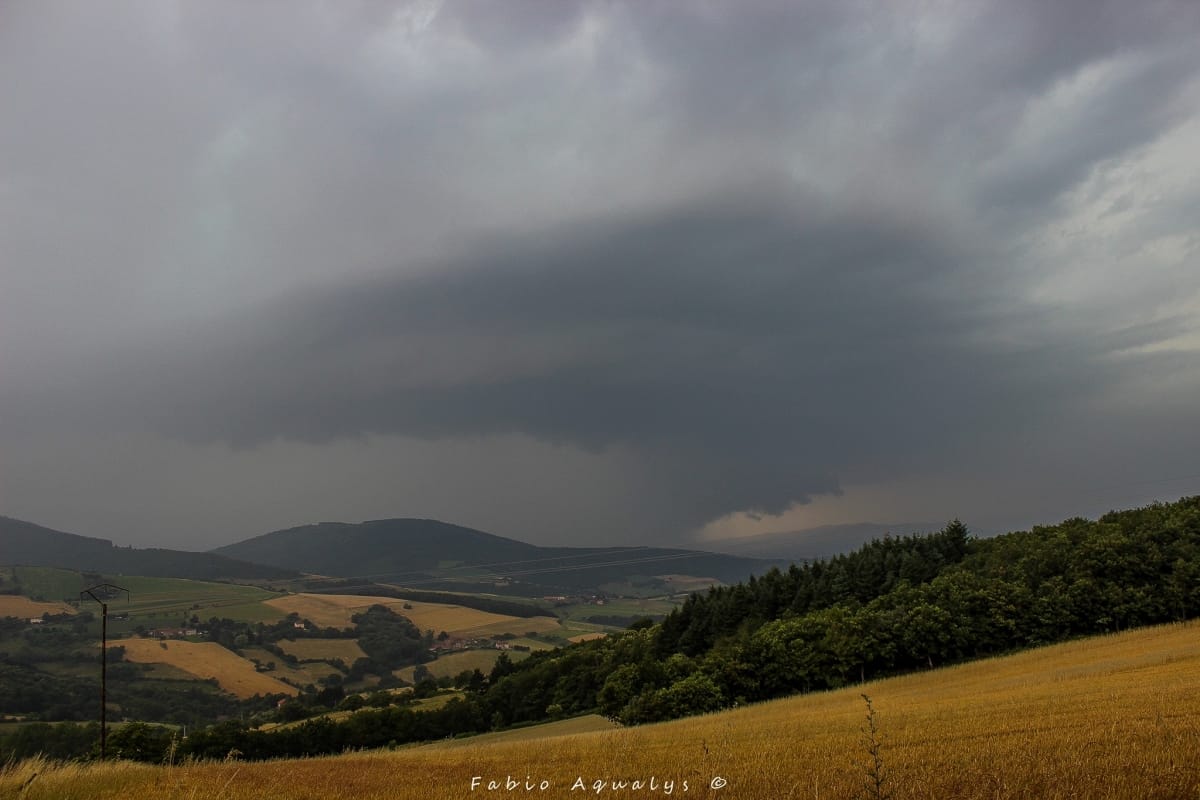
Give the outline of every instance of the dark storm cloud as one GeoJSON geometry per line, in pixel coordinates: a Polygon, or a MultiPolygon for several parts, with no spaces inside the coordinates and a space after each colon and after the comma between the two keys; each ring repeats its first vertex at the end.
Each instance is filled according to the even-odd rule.
{"type": "MultiPolygon", "coordinates": [[[[1185,398],[1195,382],[1196,254],[1193,128],[1200,91],[1200,4],[1184,2],[847,3],[542,3],[136,4],[98,11],[21,4],[0,35],[0,91],[19,124],[0,128],[0,362],[0,429],[11,465],[121,435],[211,481],[223,463],[242,465],[248,497],[306,452],[310,488],[326,451],[341,465],[390,463],[376,442],[422,442],[421,459],[444,453],[447,481],[472,452],[492,465],[512,451],[526,502],[538,503],[541,480],[567,462],[594,472],[593,511],[649,533],[676,533],[734,511],[779,512],[846,484],[982,470],[983,460],[1034,473],[1038,444],[1070,466],[1071,439],[1087,438],[1088,462],[1167,463],[1164,429],[1200,429],[1185,398]],[[1138,430],[1158,442],[1137,450],[1138,430]]],[[[21,472],[21,499],[79,494],[54,485],[21,472]]],[[[151,457],[132,445],[123,453],[131,476],[151,457]]],[[[490,479],[480,471],[461,490],[473,494],[490,479]]],[[[486,526],[490,507],[481,500],[473,519],[486,526]]]]}
{"type": "Polygon", "coordinates": [[[504,54],[557,41],[570,34],[585,16],[590,4],[576,0],[565,0],[553,3],[530,2],[482,4],[458,0],[441,4],[431,24],[443,29],[455,30],[477,45],[497,53],[504,54]]]}
{"type": "Polygon", "coordinates": [[[943,443],[1006,434],[1053,420],[1078,393],[1095,393],[1115,377],[1096,361],[1101,354],[1162,335],[1162,330],[1118,332],[1063,357],[1051,324],[1033,321],[1034,348],[1014,353],[1000,338],[1025,312],[1001,281],[977,285],[971,294],[947,294],[944,282],[976,254],[955,251],[933,231],[907,228],[858,209],[852,214],[828,208],[817,198],[777,193],[759,196],[744,194],[654,218],[560,233],[543,243],[497,240],[479,244],[474,258],[415,277],[311,293],[225,320],[220,334],[200,331],[193,342],[152,348],[135,363],[119,360],[91,385],[107,387],[101,417],[151,425],[167,436],[254,446],[278,437],[320,442],[370,433],[437,438],[517,433],[596,450],[620,444],[644,455],[679,530],[738,509],[777,513],[816,494],[838,491],[838,473],[851,464],[875,463],[883,473],[946,454],[943,443]]]}
{"type": "Polygon", "coordinates": [[[982,187],[981,198],[985,204],[1021,208],[1044,214],[1044,204],[1080,181],[1099,162],[1146,143],[1163,130],[1182,121],[1191,110],[1180,104],[1180,92],[1194,77],[1195,59],[1179,52],[1151,62],[1136,64],[1116,75],[1099,77],[1107,84],[1082,109],[1067,111],[1074,117],[1041,141],[1025,161],[993,176],[982,187]]]}

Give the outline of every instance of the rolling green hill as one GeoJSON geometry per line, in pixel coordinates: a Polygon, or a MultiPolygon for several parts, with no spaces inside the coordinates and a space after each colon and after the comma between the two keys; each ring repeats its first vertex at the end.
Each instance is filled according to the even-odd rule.
{"type": "Polygon", "coordinates": [[[336,522],[325,522],[272,532],[213,550],[225,556],[317,574],[341,576],[400,576],[432,571],[465,561],[476,564],[538,559],[540,548],[525,543],[438,521],[417,519],[391,519],[352,524],[336,522]]]}
{"type": "MultiPolygon", "coordinates": [[[[327,576],[358,577],[416,587],[521,594],[567,594],[598,591],[606,584],[624,584],[633,579],[651,587],[657,575],[684,574],[712,578],[720,582],[735,582],[767,569],[772,562],[696,551],[647,547],[599,548],[541,547],[456,525],[425,519],[388,519],[355,524],[328,522],[273,532],[214,550],[220,555],[327,576]]],[[[670,590],[663,582],[658,593],[670,590]]]]}
{"type": "Polygon", "coordinates": [[[53,567],[114,575],[121,574],[189,578],[201,580],[226,579],[265,579],[294,577],[296,573],[285,568],[250,563],[214,553],[198,553],[155,548],[143,549],[117,547],[109,540],[62,532],[17,519],[0,516],[0,564],[53,567]]]}
{"type": "MultiPolygon", "coordinates": [[[[214,745],[214,758],[156,766],[119,761],[61,764],[38,758],[0,770],[0,797],[219,798],[226,800],[304,797],[353,798],[361,800],[457,800],[466,797],[546,798],[664,798],[663,781],[676,781],[671,798],[797,798],[918,797],[993,800],[1015,798],[1196,798],[1200,792],[1200,771],[1194,766],[1200,714],[1200,655],[1195,624],[1167,626],[1098,637],[954,667],[747,706],[676,722],[620,729],[597,714],[395,750],[357,751],[362,742],[331,757],[230,763],[214,745]],[[610,781],[646,780],[656,778],[659,790],[616,789],[610,781]],[[509,777],[518,782],[512,791],[503,787],[509,777]],[[881,783],[869,782],[873,765],[881,783]],[[871,698],[870,721],[863,694],[871,698]],[[485,783],[471,791],[476,775],[485,783]],[[571,790],[581,777],[586,788],[571,790]]],[[[301,723],[285,733],[329,731],[344,723],[301,723]]],[[[358,720],[380,722],[399,713],[362,711],[358,720]]],[[[384,728],[380,746],[394,733],[384,728]]]]}

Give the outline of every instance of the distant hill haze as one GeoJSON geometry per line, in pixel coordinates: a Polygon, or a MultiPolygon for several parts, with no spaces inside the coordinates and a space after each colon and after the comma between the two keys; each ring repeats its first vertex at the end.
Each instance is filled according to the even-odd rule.
{"type": "Polygon", "coordinates": [[[866,522],[822,526],[788,532],[770,533],[710,542],[709,546],[715,551],[748,557],[796,561],[803,561],[824,558],[853,551],[874,539],[881,539],[888,535],[899,536],[939,531],[945,523],[918,523],[884,524],[866,522]]]}
{"type": "Polygon", "coordinates": [[[179,577],[208,580],[217,579],[274,579],[296,577],[296,572],[284,568],[251,563],[212,553],[201,553],[152,548],[142,549],[117,547],[109,540],[84,536],[55,530],[17,519],[0,516],[0,564],[52,567],[109,574],[141,575],[155,577],[179,577]]]}
{"type": "Polygon", "coordinates": [[[369,521],[357,524],[326,522],[273,532],[213,550],[221,555],[319,575],[368,578],[372,580],[436,588],[488,588],[515,594],[573,593],[598,589],[602,584],[626,581],[632,576],[683,574],[709,578],[722,582],[735,582],[766,570],[772,562],[723,554],[677,549],[642,547],[581,548],[573,547],[543,547],[436,520],[406,518],[369,521]]]}
{"type": "MultiPolygon", "coordinates": [[[[421,588],[483,591],[527,596],[596,593],[633,581],[652,592],[658,575],[686,575],[732,584],[766,571],[775,562],[733,555],[678,549],[642,547],[543,547],[444,522],[425,519],[391,519],[357,523],[326,522],[273,532],[203,553],[113,546],[110,540],[78,535],[0,516],[0,564],[55,567],[101,573],[201,579],[288,579],[303,573],[340,578],[363,578],[421,588]]],[[[663,592],[672,590],[669,580],[656,585],[663,592]]]]}

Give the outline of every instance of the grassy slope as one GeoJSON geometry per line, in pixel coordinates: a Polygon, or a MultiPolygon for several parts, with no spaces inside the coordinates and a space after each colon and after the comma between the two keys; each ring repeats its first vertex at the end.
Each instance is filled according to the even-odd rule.
{"type": "Polygon", "coordinates": [[[76,609],[66,603],[58,602],[40,602],[31,600],[27,597],[16,595],[0,595],[0,617],[13,617],[25,619],[40,617],[49,614],[76,614],[76,609]]]}
{"type": "Polygon", "coordinates": [[[0,560],[7,564],[53,567],[114,575],[132,575],[183,576],[200,579],[241,578],[284,578],[297,577],[293,571],[246,563],[215,554],[177,551],[154,548],[142,549],[115,547],[111,541],[58,531],[28,522],[0,516],[0,560]]]}
{"type": "Polygon", "coordinates": [[[19,584],[26,596],[45,599],[47,601],[78,601],[80,590],[87,588],[80,573],[74,571],[49,567],[10,566],[12,567],[0,567],[0,575],[4,580],[6,585],[19,584]]]}
{"type": "Polygon", "coordinates": [[[661,618],[677,607],[679,603],[659,598],[622,598],[608,600],[603,606],[590,603],[573,604],[555,607],[554,611],[560,616],[570,620],[587,621],[589,617],[627,617],[634,618],[648,616],[661,618]]]}
{"type": "MultiPolygon", "coordinates": [[[[439,657],[435,660],[424,665],[433,676],[439,678],[445,676],[454,677],[463,671],[478,669],[485,675],[489,674],[501,652],[507,652],[510,659],[515,662],[528,657],[529,653],[521,651],[501,651],[493,649],[476,649],[450,653],[439,657]]],[[[394,674],[404,680],[414,682],[415,665],[396,670],[394,674]]]]}
{"type": "MultiPolygon", "coordinates": [[[[286,614],[262,602],[277,597],[278,593],[246,585],[178,578],[135,576],[131,575],[108,578],[129,591],[129,595],[115,594],[109,599],[110,631],[123,632],[141,623],[149,628],[175,626],[194,614],[205,620],[215,616],[251,622],[280,620],[286,614]],[[128,615],[128,620],[117,618],[128,615]]],[[[7,583],[18,582],[27,597],[42,597],[50,601],[68,599],[78,604],[79,610],[88,610],[98,615],[101,606],[90,599],[78,600],[85,581],[78,572],[51,567],[15,567],[0,567],[0,575],[7,583]]]]}
{"type": "Polygon", "coordinates": [[[348,665],[352,665],[357,659],[365,657],[366,653],[359,646],[357,639],[298,639],[294,640],[283,640],[277,643],[283,651],[303,661],[308,660],[339,659],[348,665]]]}
{"type": "Polygon", "coordinates": [[[684,572],[733,582],[764,571],[771,563],[712,553],[654,548],[579,548],[541,547],[453,524],[424,519],[388,519],[352,524],[328,522],[274,532],[216,549],[214,553],[316,574],[346,576],[368,576],[390,582],[430,588],[430,576],[491,586],[497,574],[510,574],[524,587],[520,594],[568,594],[591,591],[600,584],[630,580],[632,573],[684,572]],[[468,555],[472,567],[459,561],[468,555]]]}
{"type": "Polygon", "coordinates": [[[286,614],[294,612],[320,626],[342,628],[351,626],[351,617],[366,610],[373,605],[383,605],[408,618],[421,630],[445,631],[451,635],[459,637],[487,636],[504,633],[523,634],[532,631],[542,632],[559,630],[561,626],[557,619],[546,617],[524,618],[498,614],[454,605],[355,595],[301,594],[274,597],[266,603],[286,614]]]}
{"type": "Polygon", "coordinates": [[[293,695],[298,694],[296,689],[265,673],[256,672],[251,662],[213,642],[165,641],[161,642],[150,639],[121,639],[109,642],[110,647],[123,646],[125,661],[140,663],[163,663],[177,668],[203,679],[215,678],[223,689],[241,698],[248,698],[257,694],[266,695],[279,693],[293,695]]]}
{"type": "Polygon", "coordinates": [[[303,687],[309,684],[316,684],[318,680],[332,674],[342,674],[338,669],[324,662],[303,662],[294,667],[289,665],[274,654],[262,648],[248,647],[241,649],[242,656],[252,662],[256,661],[264,666],[270,663],[275,663],[275,668],[265,673],[268,676],[303,687]]]}
{"type": "MultiPolygon", "coordinates": [[[[276,593],[251,586],[177,578],[126,576],[115,579],[130,592],[128,601],[123,597],[110,601],[109,614],[127,612],[132,616],[142,616],[154,613],[165,619],[195,614],[205,619],[214,616],[227,616],[225,609],[242,605],[256,603],[280,596],[276,593]]],[[[277,620],[284,615],[276,615],[277,620]]]]}
{"type": "MultiPolygon", "coordinates": [[[[177,627],[194,615],[204,620],[214,617],[224,617],[247,622],[273,622],[283,618],[286,614],[262,601],[280,596],[276,593],[250,586],[185,579],[135,576],[114,577],[130,592],[127,599],[123,593],[109,598],[109,634],[115,636],[129,634],[138,624],[150,629],[161,627],[177,627]]],[[[26,592],[24,596],[0,595],[0,616],[32,617],[47,613],[74,613],[82,609],[99,616],[100,605],[90,600],[79,602],[77,608],[57,602],[35,607],[26,598],[30,596],[78,598],[79,573],[50,568],[4,568],[10,573],[16,571],[26,592]]],[[[94,627],[98,635],[99,626],[97,622],[94,627]]]]}
{"type": "MultiPolygon", "coordinates": [[[[25,798],[89,797],[302,798],[461,798],[469,796],[472,775],[503,781],[507,775],[549,780],[554,785],[545,792],[491,792],[490,796],[565,798],[597,795],[569,790],[575,779],[655,778],[690,783],[686,796],[757,800],[792,797],[850,798],[860,796],[868,757],[863,740],[865,705],[859,694],[869,693],[877,712],[887,790],[893,798],[1180,798],[1200,795],[1200,623],[1132,631],[815,695],[796,697],[712,715],[632,729],[571,735],[553,739],[464,743],[452,750],[428,748],[259,764],[213,763],[167,769],[131,764],[55,769],[34,762],[0,774],[0,795],[13,794],[36,771],[25,798]],[[712,778],[729,781],[722,791],[709,790],[712,778]]],[[[647,790],[640,793],[605,791],[603,797],[660,796],[647,790]]]]}
{"type": "Polygon", "coordinates": [[[438,749],[476,748],[490,745],[550,739],[565,736],[602,731],[611,731],[619,727],[617,723],[612,722],[602,716],[593,714],[526,727],[484,734],[478,736],[459,739],[450,739],[416,746],[423,750],[438,749]]]}

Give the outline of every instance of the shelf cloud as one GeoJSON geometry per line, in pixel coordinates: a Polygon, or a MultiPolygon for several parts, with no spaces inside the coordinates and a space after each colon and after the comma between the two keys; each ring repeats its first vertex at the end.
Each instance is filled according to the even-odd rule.
{"type": "Polygon", "coordinates": [[[651,7],[636,3],[505,4],[503,9],[451,3],[131,4],[100,10],[18,6],[0,34],[0,87],[15,121],[0,133],[0,272],[0,512],[127,543],[207,546],[315,519],[432,515],[540,543],[679,542],[731,514],[764,530],[796,523],[816,499],[840,521],[961,516],[985,527],[1026,524],[1040,514],[1086,513],[1189,485],[1145,483],[1187,477],[1198,435],[1199,187],[1200,11],[1193,3],[757,4],[651,7]],[[882,502],[886,486],[904,487],[904,503],[882,502]]]}

